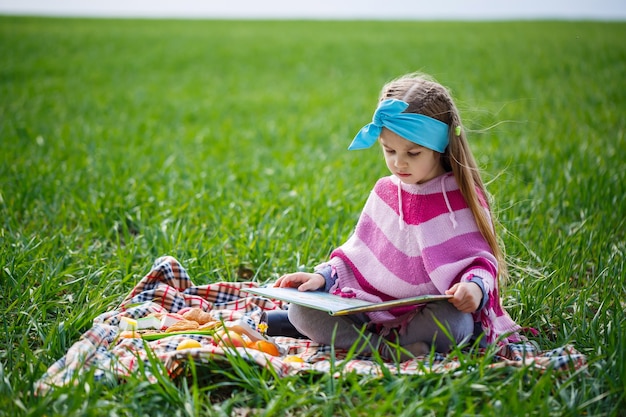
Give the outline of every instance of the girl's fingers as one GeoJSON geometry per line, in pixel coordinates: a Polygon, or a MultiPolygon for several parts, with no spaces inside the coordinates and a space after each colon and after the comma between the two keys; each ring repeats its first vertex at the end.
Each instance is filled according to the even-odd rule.
{"type": "Polygon", "coordinates": [[[296,273],[294,273],[290,274],[284,275],[277,280],[275,286],[282,287],[297,287],[304,282],[305,282],[300,275],[296,273]]]}
{"type": "Polygon", "coordinates": [[[311,288],[310,282],[306,282],[306,283],[301,284],[298,288],[299,291],[309,291],[311,288]]]}

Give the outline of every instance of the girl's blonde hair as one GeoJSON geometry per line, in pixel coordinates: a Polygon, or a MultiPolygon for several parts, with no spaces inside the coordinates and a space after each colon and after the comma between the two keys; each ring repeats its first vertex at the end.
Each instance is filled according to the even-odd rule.
{"type": "Polygon", "coordinates": [[[442,163],[446,171],[453,172],[461,192],[476,221],[482,235],[488,243],[498,263],[499,278],[504,279],[507,274],[507,268],[504,252],[495,233],[494,224],[485,211],[481,201],[489,207],[486,190],[481,178],[479,170],[467,141],[458,110],[448,89],[443,86],[427,75],[419,73],[405,75],[386,84],[381,91],[380,101],[391,98],[406,101],[409,105],[405,112],[422,114],[445,123],[449,126],[449,144],[442,156],[442,163]]]}

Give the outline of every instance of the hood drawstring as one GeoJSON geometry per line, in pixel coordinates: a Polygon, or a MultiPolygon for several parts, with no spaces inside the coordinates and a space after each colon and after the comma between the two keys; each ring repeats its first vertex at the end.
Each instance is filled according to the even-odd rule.
{"type": "Polygon", "coordinates": [[[440,185],[441,183],[441,189],[446,205],[449,212],[449,218],[451,222],[453,229],[456,229],[457,225],[457,220],[456,222],[455,214],[451,207],[445,188],[445,180],[447,177],[447,175],[443,175],[441,178],[440,185]]]}
{"type": "Polygon", "coordinates": [[[402,201],[402,190],[401,186],[402,182],[398,181],[397,185],[398,191],[398,205],[399,219],[398,221],[400,230],[404,230],[404,219],[402,201]]]}
{"type": "MultiPolygon", "coordinates": [[[[449,214],[449,219],[452,225],[453,229],[457,228],[458,223],[456,220],[455,212],[453,210],[449,201],[445,187],[445,181],[448,175],[443,175],[440,181],[441,189],[449,214]]],[[[398,215],[399,213],[398,221],[399,229],[404,231],[404,217],[402,201],[402,182],[398,181],[397,185],[398,201],[398,215]]]]}

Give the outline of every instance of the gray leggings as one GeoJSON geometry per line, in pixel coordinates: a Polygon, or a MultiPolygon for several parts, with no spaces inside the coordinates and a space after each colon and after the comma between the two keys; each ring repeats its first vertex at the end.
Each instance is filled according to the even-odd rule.
{"type": "MultiPolygon", "coordinates": [[[[329,345],[344,349],[349,349],[358,342],[357,353],[370,354],[378,350],[384,358],[393,357],[392,348],[389,344],[389,340],[372,331],[364,329],[368,322],[367,316],[362,314],[345,316],[331,316],[326,312],[292,304],[287,311],[289,319],[296,329],[301,333],[317,343],[329,345]]],[[[472,315],[460,312],[450,303],[446,301],[427,303],[423,309],[414,316],[407,326],[406,332],[396,335],[392,343],[405,347],[421,343],[429,349],[432,344],[437,352],[446,353],[456,344],[461,344],[469,341],[473,334],[474,326],[472,315]],[[445,334],[434,319],[438,320],[451,337],[445,334]]]]}

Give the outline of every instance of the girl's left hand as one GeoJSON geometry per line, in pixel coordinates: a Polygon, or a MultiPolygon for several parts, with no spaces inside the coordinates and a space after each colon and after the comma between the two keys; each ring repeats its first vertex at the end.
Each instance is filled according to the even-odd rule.
{"type": "Polygon", "coordinates": [[[315,273],[297,272],[295,273],[287,274],[282,276],[274,283],[274,287],[284,287],[298,288],[299,291],[316,291],[325,286],[325,279],[322,275],[315,273]]]}
{"type": "Polygon", "coordinates": [[[454,296],[448,300],[448,301],[454,305],[458,310],[464,313],[474,313],[478,308],[483,296],[482,291],[478,284],[471,282],[462,282],[454,285],[444,293],[454,296]]]}

